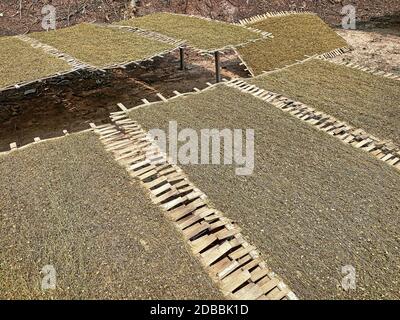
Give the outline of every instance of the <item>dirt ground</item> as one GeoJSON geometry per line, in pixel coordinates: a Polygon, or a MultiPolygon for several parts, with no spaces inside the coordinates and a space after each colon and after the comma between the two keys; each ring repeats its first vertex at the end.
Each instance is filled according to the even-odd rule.
{"type": "Polygon", "coordinates": [[[181,165],[195,186],[207,194],[213,205],[242,226],[243,234],[263,253],[270,268],[282,277],[291,289],[302,299],[398,299],[400,280],[400,235],[399,231],[400,175],[396,170],[360,151],[342,143],[337,139],[315,129],[265,102],[231,88],[216,88],[200,94],[134,110],[129,115],[148,129],[168,127],[168,121],[177,120],[179,130],[189,127],[197,131],[210,128],[255,129],[255,168],[253,174],[248,176],[237,176],[232,165],[181,165]],[[342,268],[349,265],[356,269],[356,290],[345,291],[341,285],[343,277],[342,268]]]}
{"type": "Polygon", "coordinates": [[[95,133],[87,132],[37,144],[5,155],[0,155],[0,169],[2,176],[0,183],[0,248],[0,299],[7,299],[223,299],[209,277],[192,255],[178,232],[157,207],[151,204],[150,200],[138,183],[134,183],[125,170],[116,163],[111,155],[107,154],[95,133]],[[52,265],[56,272],[56,290],[41,291],[41,282],[44,276],[40,272],[45,265],[52,265]]]}
{"type": "Polygon", "coordinates": [[[328,1],[304,0],[254,0],[250,1],[236,0],[210,0],[206,1],[198,0],[162,0],[142,0],[138,1],[126,0],[39,0],[32,1],[27,0],[1,0],[0,5],[0,35],[7,35],[42,30],[41,23],[44,16],[41,12],[42,7],[46,4],[50,3],[55,6],[57,14],[57,29],[85,21],[110,22],[117,21],[135,16],[162,11],[167,11],[198,15],[231,22],[272,11],[301,10],[307,10],[315,12],[327,22],[333,25],[339,25],[342,18],[341,10],[344,5],[351,4],[357,7],[357,18],[361,21],[368,21],[375,17],[383,17],[383,21],[392,20],[392,14],[396,19],[400,11],[400,4],[398,0],[332,0],[328,1]]]}
{"type": "Polygon", "coordinates": [[[374,68],[388,72],[400,74],[400,29],[390,28],[392,29],[373,29],[368,31],[356,30],[337,30],[338,34],[343,37],[354,50],[341,56],[334,58],[337,61],[348,61],[374,68]]]}
{"type": "MultiPolygon", "coordinates": [[[[160,92],[167,97],[172,96],[175,89],[181,92],[192,91],[195,86],[200,89],[207,86],[206,82],[215,82],[214,65],[214,58],[201,56],[187,50],[186,55],[186,70],[179,71],[179,52],[145,63],[141,67],[131,66],[124,70],[120,69],[111,71],[104,74],[84,72],[77,74],[55,79],[18,90],[13,90],[0,93],[0,151],[9,150],[9,144],[16,141],[19,146],[32,142],[35,137],[47,138],[61,135],[64,129],[73,132],[88,128],[89,122],[95,122],[99,124],[109,122],[109,113],[118,110],[117,103],[122,103],[129,107],[135,106],[142,103],[141,99],[145,98],[150,101],[160,100],[155,93],[160,92]]],[[[222,60],[222,76],[226,78],[248,76],[237,57],[228,53],[222,60]]]]}

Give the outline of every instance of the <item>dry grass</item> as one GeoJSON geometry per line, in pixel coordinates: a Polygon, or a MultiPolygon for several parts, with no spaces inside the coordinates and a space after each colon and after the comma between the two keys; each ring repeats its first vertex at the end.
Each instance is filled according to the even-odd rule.
{"type": "Polygon", "coordinates": [[[182,166],[196,186],[206,193],[214,205],[242,227],[244,235],[265,254],[269,266],[282,277],[300,298],[319,299],[323,298],[334,299],[399,298],[400,274],[400,233],[399,229],[400,191],[400,175],[385,164],[319,131],[258,99],[234,89],[221,87],[204,93],[131,111],[130,116],[143,124],[145,128],[165,128],[170,120],[176,120],[180,129],[189,127],[198,130],[206,128],[253,128],[255,132],[255,168],[253,176],[238,177],[231,166],[202,165],[182,166]],[[357,289],[346,292],[339,286],[343,278],[342,267],[347,265],[355,266],[357,275],[357,289]]]}
{"type": "Polygon", "coordinates": [[[30,34],[31,37],[49,45],[53,46],[59,50],[68,54],[85,63],[98,67],[106,67],[110,65],[146,59],[166,50],[174,48],[172,45],[167,44],[140,36],[131,32],[93,25],[84,23],[72,27],[48,32],[43,32],[30,34]]]}
{"type": "Polygon", "coordinates": [[[382,139],[391,139],[398,144],[400,143],[400,82],[382,77],[372,75],[368,73],[350,68],[319,60],[310,60],[303,64],[296,65],[282,71],[273,73],[253,79],[248,81],[262,88],[270,90],[307,104],[318,110],[323,111],[364,130],[382,139]]]}
{"type": "Polygon", "coordinates": [[[212,51],[218,49],[228,46],[234,46],[252,40],[261,38],[259,34],[248,30],[242,27],[226,23],[209,21],[194,17],[164,13],[156,13],[141,17],[119,22],[116,24],[132,26],[161,33],[174,38],[188,41],[190,45],[199,49],[212,51]]]}
{"type": "Polygon", "coordinates": [[[272,33],[274,38],[253,43],[239,49],[240,54],[256,75],[260,74],[264,71],[268,71],[294,63],[298,60],[304,60],[306,55],[311,56],[317,54],[321,54],[347,45],[344,39],[339,36],[326,24],[317,16],[307,14],[297,14],[293,15],[280,17],[272,17],[267,19],[250,25],[252,27],[272,33]]]}
{"type": "Polygon", "coordinates": [[[59,72],[64,72],[70,70],[71,68],[66,62],[51,56],[45,53],[40,49],[36,49],[18,39],[11,37],[2,37],[0,40],[0,88],[2,88],[19,83],[32,81],[53,75],[59,72]]]}
{"type": "Polygon", "coordinates": [[[214,299],[222,297],[200,265],[192,256],[178,232],[157,207],[152,205],[144,191],[105,151],[98,138],[92,133],[70,135],[65,138],[41,143],[6,155],[0,155],[0,196],[1,200],[0,213],[0,299],[7,299],[214,299]],[[43,292],[40,288],[42,266],[53,265],[57,272],[57,290],[43,292]]]}

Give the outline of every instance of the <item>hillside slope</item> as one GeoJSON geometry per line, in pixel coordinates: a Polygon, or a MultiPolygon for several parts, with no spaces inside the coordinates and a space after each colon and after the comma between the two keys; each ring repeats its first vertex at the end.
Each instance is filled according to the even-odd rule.
{"type": "Polygon", "coordinates": [[[57,8],[57,27],[59,28],[85,21],[110,22],[159,11],[170,11],[189,14],[201,15],[227,21],[233,21],[270,11],[295,10],[307,10],[314,11],[327,22],[334,25],[340,24],[341,18],[340,13],[342,6],[351,2],[357,6],[357,16],[360,21],[367,21],[375,17],[385,17],[391,21],[391,17],[400,15],[400,2],[396,0],[382,0],[378,2],[371,0],[359,0],[347,1],[332,0],[326,1],[302,0],[251,0],[247,1],[239,0],[170,0],[166,1],[152,0],[43,0],[32,1],[24,0],[19,1],[11,0],[1,0],[0,5],[0,35],[9,35],[41,30],[41,21],[43,16],[41,12],[43,6],[50,3],[57,8]]]}

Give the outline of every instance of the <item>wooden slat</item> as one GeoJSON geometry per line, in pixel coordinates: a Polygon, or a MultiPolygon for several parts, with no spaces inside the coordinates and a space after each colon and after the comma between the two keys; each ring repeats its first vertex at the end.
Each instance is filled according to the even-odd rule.
{"type": "Polygon", "coordinates": [[[231,237],[241,232],[241,229],[237,227],[233,229],[232,230],[224,229],[216,233],[216,236],[221,240],[231,237]]]}
{"type": "Polygon", "coordinates": [[[190,239],[204,231],[208,229],[209,228],[209,224],[205,222],[200,222],[202,223],[198,223],[184,230],[183,231],[184,236],[189,239],[190,239]]]}
{"type": "Polygon", "coordinates": [[[262,268],[255,270],[251,272],[251,280],[255,282],[266,276],[267,276],[270,271],[267,269],[260,269],[262,268]]]}
{"type": "Polygon", "coordinates": [[[228,276],[220,282],[222,282],[221,287],[222,291],[231,293],[232,292],[248,280],[249,280],[251,276],[250,272],[246,271],[239,270],[239,271],[232,274],[228,276]]]}
{"type": "Polygon", "coordinates": [[[234,252],[229,255],[231,259],[238,259],[244,256],[250,252],[251,251],[256,249],[256,247],[254,246],[247,246],[249,247],[244,247],[234,252]]]}
{"type": "Polygon", "coordinates": [[[204,235],[204,236],[200,238],[190,242],[190,245],[192,246],[192,250],[196,255],[205,249],[217,240],[216,236],[214,235],[204,235]]]}
{"type": "Polygon", "coordinates": [[[178,226],[182,230],[203,219],[200,216],[193,214],[184,219],[179,221],[178,226]]]}
{"type": "Polygon", "coordinates": [[[259,297],[263,295],[263,291],[260,288],[260,287],[253,283],[249,283],[248,285],[243,288],[242,288],[235,293],[234,295],[237,299],[244,300],[255,300],[259,298],[259,297]]]}
{"type": "Polygon", "coordinates": [[[231,249],[231,245],[228,242],[224,242],[224,243],[213,248],[212,248],[205,252],[201,254],[201,255],[203,259],[202,259],[205,265],[208,266],[217,260],[222,256],[228,251],[231,249]]]}
{"type": "Polygon", "coordinates": [[[229,267],[232,262],[228,257],[224,257],[224,258],[217,262],[211,265],[209,269],[209,272],[214,276],[218,275],[219,273],[228,267],[229,267]]]}
{"type": "Polygon", "coordinates": [[[280,282],[280,280],[276,278],[274,278],[270,280],[266,279],[266,281],[262,283],[260,281],[259,285],[263,292],[266,294],[276,287],[280,282]]]}

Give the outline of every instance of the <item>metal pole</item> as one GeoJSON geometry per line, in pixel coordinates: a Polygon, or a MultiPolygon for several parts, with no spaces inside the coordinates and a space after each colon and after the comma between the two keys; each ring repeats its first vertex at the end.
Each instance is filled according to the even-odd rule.
{"type": "Polygon", "coordinates": [[[215,51],[215,62],[216,78],[216,82],[219,83],[221,81],[220,76],[220,56],[219,51],[215,51]]]}
{"type": "Polygon", "coordinates": [[[180,70],[184,70],[185,68],[184,53],[184,47],[180,47],[179,50],[180,48],[180,70]]]}

